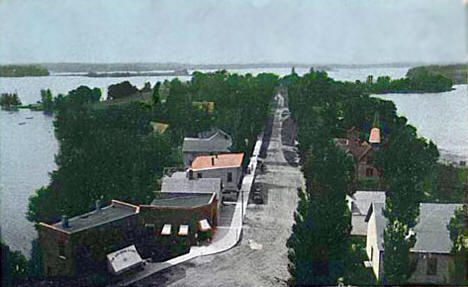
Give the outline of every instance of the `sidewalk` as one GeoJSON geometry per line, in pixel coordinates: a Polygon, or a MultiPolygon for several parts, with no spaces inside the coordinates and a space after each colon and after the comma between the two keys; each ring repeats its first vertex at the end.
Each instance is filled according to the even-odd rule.
{"type": "Polygon", "coordinates": [[[171,259],[164,262],[147,263],[144,270],[125,280],[119,283],[118,286],[126,286],[139,281],[157,272],[200,256],[216,254],[230,249],[237,244],[241,237],[243,221],[246,211],[251,188],[254,180],[258,157],[262,143],[262,137],[259,137],[254,148],[249,164],[250,174],[246,174],[243,179],[240,194],[236,203],[234,214],[229,228],[218,229],[214,235],[211,244],[204,246],[192,246],[189,253],[171,259]]]}

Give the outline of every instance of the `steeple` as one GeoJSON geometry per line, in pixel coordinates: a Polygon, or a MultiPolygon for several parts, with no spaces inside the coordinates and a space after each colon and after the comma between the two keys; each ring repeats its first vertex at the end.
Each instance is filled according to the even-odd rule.
{"type": "Polygon", "coordinates": [[[374,121],[371,129],[369,138],[369,142],[374,149],[377,149],[379,144],[380,144],[380,137],[379,120],[379,116],[377,111],[374,116],[374,121]]]}
{"type": "Polygon", "coordinates": [[[379,113],[377,112],[375,112],[374,117],[374,119],[372,127],[377,127],[378,129],[379,125],[379,113]]]}

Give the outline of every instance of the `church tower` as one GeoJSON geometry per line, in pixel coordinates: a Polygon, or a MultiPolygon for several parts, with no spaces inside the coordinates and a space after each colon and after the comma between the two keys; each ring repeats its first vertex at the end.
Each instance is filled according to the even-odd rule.
{"type": "Polygon", "coordinates": [[[376,111],[374,118],[374,122],[371,129],[369,138],[369,142],[371,145],[373,149],[378,149],[381,140],[380,136],[379,121],[379,117],[377,112],[376,111]]]}

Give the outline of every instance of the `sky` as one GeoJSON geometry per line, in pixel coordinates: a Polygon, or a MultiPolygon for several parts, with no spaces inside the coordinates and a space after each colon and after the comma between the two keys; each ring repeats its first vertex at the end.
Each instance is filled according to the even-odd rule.
{"type": "Polygon", "coordinates": [[[0,0],[0,63],[80,62],[95,63],[152,62],[171,62],[201,64],[234,63],[282,63],[289,62],[309,64],[348,64],[405,63],[446,63],[468,61],[468,0],[252,0],[154,0],[0,0]]]}

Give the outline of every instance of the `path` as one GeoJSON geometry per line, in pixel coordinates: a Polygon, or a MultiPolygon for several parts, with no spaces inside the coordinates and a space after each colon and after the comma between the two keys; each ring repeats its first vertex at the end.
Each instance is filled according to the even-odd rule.
{"type": "Polygon", "coordinates": [[[267,152],[267,157],[265,161],[267,172],[257,176],[256,181],[261,183],[267,188],[265,205],[258,205],[252,204],[247,207],[242,238],[238,245],[225,252],[207,256],[200,256],[152,275],[132,285],[134,286],[273,286],[284,285],[289,276],[287,269],[288,262],[287,255],[286,241],[290,234],[293,221],[293,214],[297,205],[297,189],[303,182],[303,178],[299,168],[288,165],[283,155],[283,147],[281,141],[281,129],[282,123],[281,114],[285,109],[281,107],[276,110],[273,127],[273,132],[267,152]]]}

